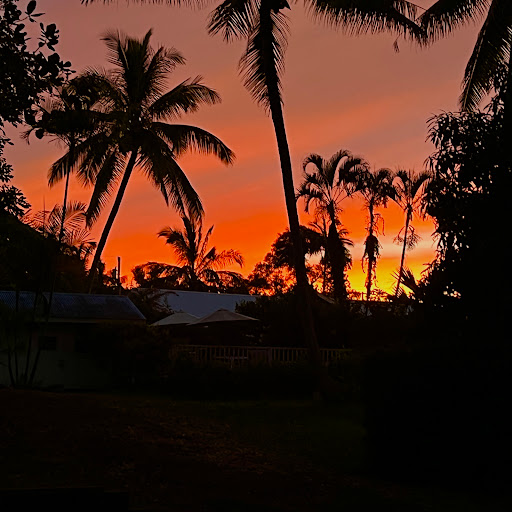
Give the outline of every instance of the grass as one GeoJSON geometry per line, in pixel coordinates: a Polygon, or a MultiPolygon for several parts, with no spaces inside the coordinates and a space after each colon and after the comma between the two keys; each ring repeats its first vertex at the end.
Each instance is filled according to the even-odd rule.
{"type": "Polygon", "coordinates": [[[372,509],[382,511],[455,511],[500,510],[501,502],[489,498],[401,485],[365,474],[365,436],[362,407],[355,405],[320,405],[306,401],[225,401],[213,402],[174,400],[162,396],[52,393],[29,391],[0,390],[0,486],[5,488],[66,487],[100,486],[112,490],[123,490],[129,493],[130,507],[143,510],[206,511],[355,511],[372,509]]]}

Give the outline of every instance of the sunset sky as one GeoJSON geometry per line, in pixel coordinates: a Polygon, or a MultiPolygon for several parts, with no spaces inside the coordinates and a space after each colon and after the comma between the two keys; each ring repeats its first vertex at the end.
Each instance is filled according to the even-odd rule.
{"type": "MultiPolygon", "coordinates": [[[[289,13],[291,28],[284,80],[285,115],[296,185],[300,182],[303,158],[312,151],[328,158],[342,147],[366,158],[375,169],[382,167],[421,170],[433,148],[427,140],[427,121],[432,115],[456,109],[463,72],[479,27],[471,25],[427,49],[420,49],[401,39],[399,54],[393,51],[394,36],[388,35],[350,37],[314,22],[305,13],[301,3],[296,3],[289,13]]],[[[220,249],[233,248],[241,251],[246,261],[243,273],[247,275],[268,251],[277,234],[287,227],[286,215],[277,148],[270,119],[252,100],[238,76],[237,65],[245,43],[225,44],[221,37],[208,37],[205,27],[209,8],[201,11],[157,5],[132,5],[123,1],[107,6],[101,2],[85,7],[77,0],[38,0],[38,12],[45,12],[44,23],[56,22],[61,35],[58,51],[79,72],[90,66],[106,67],[106,50],[99,36],[108,29],[118,29],[138,38],[153,27],[153,45],[175,46],[187,58],[187,64],[176,70],[170,78],[170,87],[189,77],[203,75],[205,83],[221,95],[223,102],[183,118],[183,122],[200,126],[219,136],[236,154],[236,164],[227,168],[211,157],[192,155],[181,160],[181,164],[203,201],[207,225],[215,224],[212,242],[220,249]]],[[[172,262],[172,253],[156,233],[166,225],[180,226],[179,216],[166,206],[159,192],[140,175],[133,175],[103,255],[108,268],[113,268],[117,255],[122,257],[122,274],[130,276],[132,266],[149,261],[172,262]]],[[[63,183],[49,190],[46,175],[50,165],[64,150],[49,139],[39,141],[34,138],[29,145],[19,139],[15,130],[9,130],[15,145],[6,149],[5,154],[15,171],[14,184],[22,189],[35,211],[62,201],[63,183]]],[[[399,266],[400,247],[392,243],[404,220],[398,206],[390,205],[381,212],[385,219],[385,236],[380,237],[383,247],[377,270],[379,287],[390,291],[394,281],[390,274],[399,266]]],[[[349,278],[352,288],[362,291],[365,277],[360,268],[367,217],[358,198],[346,202],[341,218],[354,242],[352,253],[354,262],[349,278]]],[[[434,257],[433,223],[415,220],[423,241],[407,256],[407,264],[417,276],[434,257]]],[[[71,188],[71,199],[88,202],[90,193],[75,182],[71,188]]],[[[106,218],[106,211],[92,230],[97,240],[106,218]]],[[[308,219],[299,203],[302,221],[307,224],[308,219]]],[[[428,6],[432,1],[422,0],[419,5],[428,6]]]]}

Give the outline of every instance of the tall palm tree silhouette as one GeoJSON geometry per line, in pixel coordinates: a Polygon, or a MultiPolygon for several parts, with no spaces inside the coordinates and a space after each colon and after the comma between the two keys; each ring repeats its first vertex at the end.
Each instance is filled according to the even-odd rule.
{"type": "MultiPolygon", "coordinates": [[[[215,104],[221,100],[216,92],[201,83],[201,77],[186,80],[165,93],[166,77],[178,65],[184,64],[185,60],[177,50],[161,47],[154,51],[150,45],[151,29],[140,41],[115,32],[107,32],[103,38],[109,51],[109,62],[115,66],[111,71],[97,70],[88,71],[85,76],[92,81],[99,92],[102,108],[98,113],[99,130],[75,148],[79,177],[84,184],[93,184],[94,188],[86,214],[89,225],[95,221],[117,187],[116,197],[99,241],[90,270],[90,290],[105,245],[134,168],[138,166],[152,183],[160,190],[167,204],[171,204],[182,213],[186,208],[198,214],[202,213],[202,205],[197,194],[176,159],[189,149],[215,155],[225,164],[233,163],[234,156],[230,149],[219,139],[212,134],[198,127],[180,124],[172,124],[164,121],[179,119],[184,113],[196,111],[201,104],[215,104]]],[[[66,172],[62,159],[53,165],[50,176],[51,184],[61,179],[66,172]]]]}
{"type": "MultiPolygon", "coordinates": [[[[283,112],[281,76],[284,70],[284,57],[289,32],[288,19],[282,10],[291,8],[287,0],[225,0],[211,14],[208,29],[211,34],[221,33],[226,41],[247,39],[247,45],[240,62],[244,83],[254,98],[271,116],[277,141],[287,213],[294,251],[294,263],[299,301],[300,319],[311,362],[317,368],[321,368],[321,359],[311,311],[310,292],[301,242],[300,227],[295,197],[292,168],[283,112]]],[[[414,22],[417,11],[415,3],[404,0],[312,0],[305,0],[306,7],[313,15],[327,20],[331,25],[342,28],[354,35],[390,31],[397,32],[424,41],[424,31],[414,22]]],[[[166,0],[170,5],[204,5],[208,0],[166,0]]],[[[81,0],[86,4],[95,0],[81,0]]]]}
{"type": "Polygon", "coordinates": [[[303,163],[304,178],[297,191],[297,198],[303,198],[305,202],[305,211],[308,212],[311,204],[315,206],[315,214],[317,218],[328,219],[326,257],[330,268],[333,281],[335,298],[339,300],[346,298],[345,269],[348,261],[345,246],[339,232],[339,216],[342,202],[356,192],[363,176],[368,170],[368,165],[362,158],[353,156],[348,150],[341,150],[327,160],[316,154],[311,154],[306,157],[303,163]]]}
{"type": "Polygon", "coordinates": [[[424,193],[425,187],[431,177],[430,173],[424,172],[418,174],[411,171],[399,170],[395,175],[393,184],[395,191],[394,199],[405,213],[405,224],[395,239],[396,242],[402,244],[402,252],[396,287],[395,296],[398,296],[404,268],[406,249],[410,249],[414,248],[420,239],[411,223],[415,214],[419,211],[424,193]]]}
{"type": "Polygon", "coordinates": [[[362,264],[367,261],[366,282],[366,300],[370,300],[372,284],[376,276],[376,268],[377,260],[380,255],[380,244],[377,236],[380,232],[379,222],[383,225],[383,217],[375,210],[381,206],[386,206],[389,199],[394,197],[393,178],[393,173],[388,169],[383,168],[372,172],[368,172],[366,176],[364,185],[361,189],[361,195],[364,197],[365,207],[368,211],[369,217],[367,229],[367,236],[364,244],[365,248],[363,253],[362,264]]]}
{"type": "Polygon", "coordinates": [[[231,249],[218,252],[216,248],[209,245],[214,226],[210,226],[204,234],[203,231],[202,218],[194,214],[181,216],[185,229],[173,228],[169,226],[164,228],[157,235],[166,239],[166,244],[170,245],[177,259],[179,266],[171,266],[170,271],[191,290],[205,290],[212,286],[218,288],[226,281],[243,280],[242,276],[235,272],[221,270],[227,266],[235,263],[242,267],[244,262],[242,255],[236,250],[231,249]]]}
{"type": "Polygon", "coordinates": [[[438,0],[420,16],[419,20],[426,31],[433,38],[442,37],[451,32],[459,26],[471,22],[476,18],[486,16],[466,68],[463,81],[463,91],[460,97],[460,104],[463,110],[472,110],[476,108],[483,97],[490,92],[493,87],[495,78],[503,67],[508,68],[509,83],[512,84],[511,54],[512,36],[512,3],[508,0],[438,0]]]}

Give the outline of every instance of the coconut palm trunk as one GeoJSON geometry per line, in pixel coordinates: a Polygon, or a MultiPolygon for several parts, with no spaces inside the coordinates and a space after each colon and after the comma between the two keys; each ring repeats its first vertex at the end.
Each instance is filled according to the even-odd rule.
{"type": "Polygon", "coordinates": [[[97,271],[101,256],[113,224],[116,217],[130,178],[136,163],[138,148],[132,151],[116,196],[115,200],[99,241],[89,273],[89,293],[91,293],[93,288],[97,271]]]}
{"type": "Polygon", "coordinates": [[[331,204],[329,209],[330,225],[328,233],[329,258],[333,282],[333,288],[335,299],[339,302],[346,298],[345,274],[344,270],[346,264],[345,249],[339,235],[336,225],[336,216],[333,203],[331,204]]]}
{"type": "Polygon", "coordinates": [[[404,233],[404,237],[401,257],[399,273],[395,295],[398,296],[402,279],[402,275],[405,261],[407,242],[408,230],[412,215],[410,211],[408,211],[406,217],[406,221],[404,233]]]}
{"type": "Polygon", "coordinates": [[[375,223],[373,204],[371,203],[369,208],[370,220],[367,239],[370,244],[370,248],[367,248],[368,252],[367,278],[366,283],[366,300],[369,301],[370,299],[373,276],[373,269],[375,257],[375,249],[373,241],[374,239],[373,230],[374,232],[374,221],[375,223]]]}
{"type": "Polygon", "coordinates": [[[279,88],[278,74],[273,56],[272,38],[272,25],[271,16],[272,2],[268,0],[262,0],[260,7],[260,31],[265,67],[264,78],[268,96],[268,102],[277,142],[281,168],[285,200],[293,248],[294,262],[294,270],[296,274],[299,315],[311,363],[316,368],[321,367],[321,357],[315,330],[311,304],[309,283],[307,277],[296,202],[291,160],[287,138],[279,88]]]}
{"type": "Polygon", "coordinates": [[[70,138],[69,151],[69,158],[67,163],[66,172],[66,176],[64,194],[62,214],[58,240],[60,246],[62,241],[64,233],[64,228],[67,208],[69,185],[69,181],[71,172],[72,162],[74,157],[75,137],[73,133],[70,138]]]}

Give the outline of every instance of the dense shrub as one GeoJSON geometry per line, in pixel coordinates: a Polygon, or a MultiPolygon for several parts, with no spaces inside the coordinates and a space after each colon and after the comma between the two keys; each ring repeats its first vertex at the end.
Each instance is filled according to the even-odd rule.
{"type": "Polygon", "coordinates": [[[367,362],[363,387],[363,394],[367,410],[366,422],[371,461],[374,471],[406,479],[486,486],[504,486],[511,476],[510,462],[511,452],[510,434],[512,425],[509,412],[511,363],[509,348],[481,344],[477,347],[470,344],[449,343],[420,348],[408,352],[393,352],[376,355],[367,362]]]}

